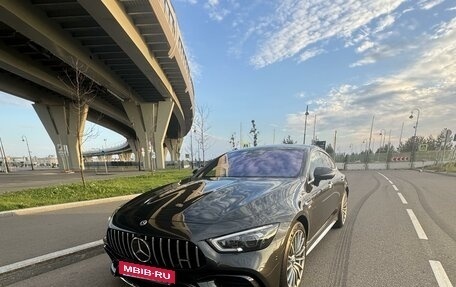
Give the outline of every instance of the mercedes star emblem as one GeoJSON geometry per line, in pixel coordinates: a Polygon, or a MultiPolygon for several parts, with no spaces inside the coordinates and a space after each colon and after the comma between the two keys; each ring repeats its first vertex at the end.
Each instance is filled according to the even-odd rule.
{"type": "Polygon", "coordinates": [[[151,257],[151,251],[149,246],[147,242],[141,238],[135,237],[131,242],[131,250],[133,251],[133,255],[140,261],[145,263],[146,262],[150,261],[151,257]]]}

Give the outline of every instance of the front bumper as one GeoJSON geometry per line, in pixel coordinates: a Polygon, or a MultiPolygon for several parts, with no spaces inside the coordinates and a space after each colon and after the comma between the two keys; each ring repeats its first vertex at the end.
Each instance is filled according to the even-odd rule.
{"type": "MultiPolygon", "coordinates": [[[[277,232],[273,240],[269,246],[261,250],[251,252],[239,253],[218,253],[205,241],[198,242],[197,246],[204,256],[204,264],[198,268],[186,269],[175,269],[177,281],[176,286],[211,287],[275,287],[279,286],[281,268],[283,260],[283,255],[284,243],[289,226],[287,223],[281,223],[277,232]]],[[[118,267],[119,260],[134,262],[130,259],[122,256],[116,252],[114,248],[110,247],[105,238],[105,250],[112,260],[111,271],[115,276],[119,276],[118,267]]],[[[165,286],[161,284],[148,282],[144,280],[125,277],[122,279],[132,286],[165,286]]]]}

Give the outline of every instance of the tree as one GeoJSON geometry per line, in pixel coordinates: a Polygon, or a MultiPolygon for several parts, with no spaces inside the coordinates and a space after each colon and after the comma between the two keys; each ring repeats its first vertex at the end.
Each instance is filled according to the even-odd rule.
{"type": "Polygon", "coordinates": [[[449,150],[451,149],[453,144],[452,145],[451,131],[445,128],[444,128],[437,137],[436,142],[436,149],[440,149],[441,150],[446,149],[444,150],[449,150]]]}
{"type": "Polygon", "coordinates": [[[229,143],[231,144],[232,148],[232,150],[236,150],[236,145],[235,134],[234,132],[231,136],[229,143]]]}
{"type": "MultiPolygon", "coordinates": [[[[198,155],[201,149],[202,158],[202,162],[205,163],[205,154],[210,146],[209,135],[210,126],[208,123],[208,119],[210,114],[210,110],[207,106],[203,105],[204,106],[198,105],[197,107],[194,128],[195,137],[198,144],[198,155]]],[[[201,158],[198,159],[201,160],[201,158]]]]}
{"type": "MultiPolygon", "coordinates": [[[[95,99],[97,90],[94,82],[83,73],[87,70],[86,66],[77,60],[73,60],[73,69],[67,69],[65,72],[65,78],[61,79],[66,86],[72,93],[72,99],[71,106],[77,117],[75,134],[77,147],[77,152],[79,168],[82,183],[84,188],[86,187],[84,172],[84,162],[82,150],[82,146],[84,141],[84,132],[85,120],[87,117],[90,103],[95,99]]],[[[93,126],[89,132],[93,133],[94,129],[93,126]]],[[[69,126],[67,130],[70,130],[69,126]]]]}
{"type": "Polygon", "coordinates": [[[330,145],[332,144],[328,144],[325,150],[328,154],[332,155],[334,152],[334,150],[332,146],[330,145]]]}
{"type": "Polygon", "coordinates": [[[291,139],[291,137],[289,134],[288,137],[284,139],[283,140],[283,144],[296,144],[297,142],[298,141],[293,141],[295,140],[291,139]]]}
{"type": "Polygon", "coordinates": [[[425,142],[428,146],[427,149],[430,150],[434,150],[438,149],[438,147],[436,139],[431,135],[426,138],[425,142]]]}
{"type": "Polygon", "coordinates": [[[385,144],[385,145],[378,148],[375,153],[377,154],[378,153],[387,153],[389,150],[389,152],[393,152],[395,151],[395,147],[391,144],[387,144],[389,143],[385,144]]]}
{"type": "Polygon", "coordinates": [[[416,136],[416,142],[415,140],[413,136],[409,138],[404,142],[400,144],[398,150],[401,152],[411,152],[413,148],[416,150],[420,144],[425,144],[426,142],[425,138],[422,136],[416,136]]]}
{"type": "Polygon", "coordinates": [[[252,123],[252,127],[250,131],[250,132],[253,136],[253,141],[254,139],[253,144],[255,148],[257,145],[258,136],[259,132],[256,127],[255,120],[252,120],[251,123],[252,123]]]}

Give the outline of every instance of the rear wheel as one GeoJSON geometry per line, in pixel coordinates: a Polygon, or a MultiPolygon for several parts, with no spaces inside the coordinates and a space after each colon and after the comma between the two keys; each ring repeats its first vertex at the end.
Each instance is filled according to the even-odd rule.
{"type": "Polygon", "coordinates": [[[338,214],[338,218],[334,226],[336,228],[340,228],[344,226],[347,217],[348,209],[348,201],[347,192],[345,191],[342,196],[342,198],[338,214]]]}
{"type": "Polygon", "coordinates": [[[299,287],[302,280],[305,262],[306,250],[306,232],[303,226],[300,222],[296,222],[293,226],[291,231],[288,237],[285,250],[284,259],[282,266],[281,281],[281,287],[299,287]]]}

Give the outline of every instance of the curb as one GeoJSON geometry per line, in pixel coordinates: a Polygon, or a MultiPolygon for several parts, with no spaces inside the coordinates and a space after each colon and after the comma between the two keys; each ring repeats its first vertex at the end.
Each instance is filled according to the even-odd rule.
{"type": "Polygon", "coordinates": [[[90,200],[60,204],[52,205],[37,207],[21,209],[0,212],[0,218],[5,217],[21,215],[26,215],[44,212],[60,210],[70,208],[86,206],[119,201],[129,200],[139,195],[140,194],[134,194],[132,195],[120,196],[101,199],[90,200]]]}
{"type": "Polygon", "coordinates": [[[425,169],[421,171],[428,173],[437,174],[445,176],[449,176],[456,177],[456,173],[452,172],[437,172],[439,171],[427,170],[425,169]]]}
{"type": "Polygon", "coordinates": [[[84,260],[103,253],[103,240],[97,240],[99,241],[92,242],[74,247],[51,253],[41,256],[4,266],[0,267],[0,286],[6,286],[38,275],[59,268],[84,260]]]}

